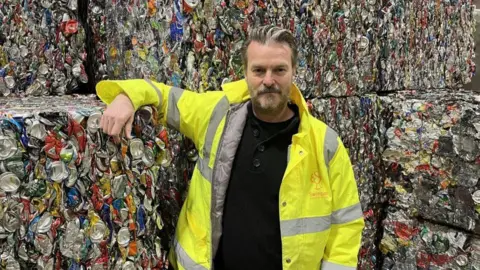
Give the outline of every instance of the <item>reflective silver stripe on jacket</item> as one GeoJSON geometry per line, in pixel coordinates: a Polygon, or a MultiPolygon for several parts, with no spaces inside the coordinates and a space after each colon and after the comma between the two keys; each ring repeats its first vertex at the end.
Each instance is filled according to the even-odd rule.
{"type": "Polygon", "coordinates": [[[177,260],[177,263],[181,265],[184,269],[201,270],[206,270],[207,268],[203,266],[198,264],[188,255],[179,242],[175,239],[174,242],[174,248],[177,260]]]}
{"type": "Polygon", "coordinates": [[[281,236],[284,237],[293,236],[301,234],[314,233],[324,231],[330,228],[331,222],[331,216],[330,215],[326,216],[315,217],[305,218],[301,218],[289,220],[285,220],[281,221],[280,225],[281,229],[281,236]]]}
{"type": "MultiPolygon", "coordinates": [[[[167,125],[171,128],[176,129],[174,130],[180,131],[180,113],[178,108],[177,103],[181,97],[184,91],[184,89],[179,88],[175,87],[171,87],[169,93],[168,99],[167,118],[167,125]]],[[[148,79],[144,80],[151,85],[156,91],[159,98],[159,107],[162,106],[163,97],[161,92],[158,88],[153,82],[148,79]]]]}
{"type": "Polygon", "coordinates": [[[158,88],[152,81],[148,79],[143,79],[154,88],[157,93],[159,100],[159,104],[157,108],[158,108],[162,106],[163,96],[161,92],[158,88]]]}
{"type": "Polygon", "coordinates": [[[200,157],[198,163],[198,168],[203,177],[210,182],[212,181],[212,169],[208,165],[210,160],[210,156],[212,149],[213,141],[217,132],[218,126],[220,125],[221,121],[226,114],[229,108],[229,102],[227,98],[223,97],[217,104],[214,109],[210,118],[205,138],[205,142],[203,148],[203,157],[200,157]]]}
{"type": "Polygon", "coordinates": [[[345,266],[333,263],[327,261],[323,261],[322,263],[321,270],[355,270],[356,268],[357,267],[353,267],[345,266]]]}
{"type": "Polygon", "coordinates": [[[208,166],[209,160],[208,158],[203,158],[199,157],[197,164],[199,170],[201,174],[207,181],[211,182],[213,173],[213,170],[208,166]]]}
{"type": "Polygon", "coordinates": [[[363,214],[360,203],[357,203],[357,204],[337,210],[333,212],[332,213],[332,224],[341,224],[350,222],[362,217],[363,217],[363,214]]]}
{"type": "Polygon", "coordinates": [[[327,128],[324,141],[324,158],[327,169],[329,169],[329,166],[330,162],[333,158],[338,148],[338,143],[337,139],[338,135],[337,134],[332,128],[328,127],[327,128]]]}
{"type": "Polygon", "coordinates": [[[177,104],[182,95],[184,91],[183,89],[175,87],[172,87],[169,92],[167,111],[167,123],[169,127],[174,129],[178,131],[180,131],[180,114],[179,109],[177,104]]]}
{"type": "Polygon", "coordinates": [[[301,218],[281,221],[280,225],[281,229],[281,233],[282,237],[286,237],[298,235],[302,234],[315,233],[321,232],[326,230],[330,228],[332,224],[341,224],[350,222],[363,217],[360,203],[332,212],[331,215],[315,217],[301,218]]]}

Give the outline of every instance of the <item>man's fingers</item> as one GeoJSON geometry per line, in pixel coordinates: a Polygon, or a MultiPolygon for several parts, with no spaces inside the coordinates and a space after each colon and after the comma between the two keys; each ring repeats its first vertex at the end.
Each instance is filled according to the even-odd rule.
{"type": "Polygon", "coordinates": [[[104,133],[108,133],[109,127],[109,122],[108,117],[104,115],[103,117],[102,115],[102,123],[101,127],[104,133]]]}
{"type": "Polygon", "coordinates": [[[133,122],[134,119],[133,114],[128,120],[125,127],[125,134],[126,138],[130,139],[131,138],[131,134],[133,122]]]}
{"type": "Polygon", "coordinates": [[[121,139],[120,140],[120,136],[116,135],[118,136],[113,136],[114,143],[116,144],[120,143],[121,139]]]}
{"type": "MultiPolygon", "coordinates": [[[[100,120],[100,126],[103,132],[111,136],[123,136],[124,131],[123,130],[124,128],[130,131],[132,130],[132,126],[134,110],[130,101],[127,96],[122,95],[118,95],[111,104],[108,105],[102,116],[100,120]]],[[[126,134],[128,138],[131,135],[126,134]]]]}
{"type": "Polygon", "coordinates": [[[132,126],[127,124],[125,128],[125,136],[127,139],[131,139],[131,134],[132,126]]]}
{"type": "Polygon", "coordinates": [[[118,120],[110,124],[111,128],[110,126],[109,132],[108,134],[112,136],[119,135],[121,132],[124,124],[123,121],[118,120]]]}

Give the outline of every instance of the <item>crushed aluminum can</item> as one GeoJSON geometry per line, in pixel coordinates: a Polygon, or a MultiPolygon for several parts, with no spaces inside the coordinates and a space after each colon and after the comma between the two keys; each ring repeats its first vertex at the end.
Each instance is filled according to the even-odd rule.
{"type": "Polygon", "coordinates": [[[198,154],[196,150],[195,149],[191,149],[193,150],[188,151],[187,156],[190,161],[195,162],[198,160],[198,154]]]}
{"type": "Polygon", "coordinates": [[[113,157],[110,161],[110,167],[113,173],[114,173],[118,172],[121,168],[120,161],[117,157],[113,157]]]}
{"type": "Polygon", "coordinates": [[[76,183],[78,179],[78,173],[77,168],[72,166],[68,168],[69,172],[68,180],[66,181],[65,186],[68,187],[73,187],[76,183]]]}
{"type": "Polygon", "coordinates": [[[125,270],[134,270],[138,268],[136,268],[134,263],[130,261],[126,261],[122,266],[122,268],[120,269],[125,270]]]}
{"type": "Polygon", "coordinates": [[[120,176],[116,176],[112,181],[112,187],[111,185],[112,193],[113,198],[125,198],[125,194],[127,190],[128,180],[127,176],[125,175],[118,175],[120,176]]]}
{"type": "Polygon", "coordinates": [[[4,214],[2,222],[2,226],[7,232],[12,233],[20,229],[21,227],[21,222],[19,214],[19,209],[20,211],[19,205],[14,203],[8,204],[9,210],[4,214]]]}
{"type": "Polygon", "coordinates": [[[62,160],[62,161],[67,163],[74,159],[76,151],[75,150],[73,145],[72,144],[68,144],[66,147],[62,148],[61,152],[60,153],[60,157],[62,160]]]}
{"type": "Polygon", "coordinates": [[[150,148],[145,148],[144,155],[143,154],[142,160],[146,167],[152,167],[154,165],[155,161],[155,156],[152,149],[150,148]]]}
{"type": "Polygon", "coordinates": [[[91,225],[90,232],[90,240],[94,243],[98,244],[102,242],[103,241],[108,230],[106,226],[103,221],[100,220],[91,225]]]}
{"type": "Polygon", "coordinates": [[[25,167],[25,166],[21,159],[14,159],[16,160],[12,160],[5,162],[5,167],[7,172],[8,171],[13,173],[20,179],[24,179],[26,174],[25,167]]]}
{"type": "Polygon", "coordinates": [[[0,136],[0,160],[6,160],[14,155],[18,150],[17,143],[15,139],[5,136],[0,136]]]}
{"type": "Polygon", "coordinates": [[[144,156],[145,150],[143,142],[139,139],[131,139],[129,143],[130,153],[132,157],[133,160],[140,159],[144,156]]]}
{"type": "Polygon", "coordinates": [[[130,232],[128,228],[127,227],[123,227],[118,231],[117,236],[117,243],[121,246],[125,247],[129,244],[130,240],[130,232]]]}
{"type": "Polygon", "coordinates": [[[9,193],[13,193],[17,191],[20,187],[21,183],[20,179],[13,173],[10,172],[6,172],[0,175],[0,189],[4,191],[9,193]]]}
{"type": "Polygon", "coordinates": [[[151,122],[153,117],[153,111],[151,107],[142,107],[137,113],[138,117],[140,117],[144,123],[148,123],[147,124],[151,122]]]}
{"type": "Polygon", "coordinates": [[[94,112],[88,117],[87,124],[87,128],[90,133],[95,133],[100,127],[100,121],[102,114],[99,112],[94,112]]]}
{"type": "Polygon", "coordinates": [[[455,261],[456,261],[457,265],[463,267],[467,266],[469,262],[468,257],[464,255],[461,255],[457,257],[455,261]]]}
{"type": "Polygon", "coordinates": [[[50,214],[50,213],[47,212],[43,214],[38,222],[37,221],[36,228],[36,232],[39,233],[46,233],[49,231],[50,231],[53,220],[53,218],[50,214]]]}
{"type": "Polygon", "coordinates": [[[45,127],[40,121],[36,120],[35,120],[30,123],[32,124],[27,125],[27,131],[30,135],[31,136],[38,139],[42,141],[44,141],[47,134],[45,128],[45,127]]]}
{"type": "Polygon", "coordinates": [[[49,169],[50,173],[49,178],[58,183],[60,183],[64,180],[68,178],[69,173],[68,169],[63,161],[55,161],[50,164],[50,168],[49,169]]]}
{"type": "Polygon", "coordinates": [[[34,244],[36,248],[40,253],[44,255],[48,255],[52,253],[53,247],[52,241],[51,240],[48,235],[44,234],[36,234],[34,244]]]}

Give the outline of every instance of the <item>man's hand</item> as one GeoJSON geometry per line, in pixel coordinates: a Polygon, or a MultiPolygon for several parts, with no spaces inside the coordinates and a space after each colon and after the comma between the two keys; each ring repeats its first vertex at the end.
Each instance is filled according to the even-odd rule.
{"type": "Polygon", "coordinates": [[[125,126],[125,135],[127,138],[131,138],[132,123],[133,123],[135,111],[132,103],[128,96],[124,94],[119,94],[107,108],[104,112],[100,121],[100,126],[106,134],[113,136],[118,136],[121,132],[125,126]]]}

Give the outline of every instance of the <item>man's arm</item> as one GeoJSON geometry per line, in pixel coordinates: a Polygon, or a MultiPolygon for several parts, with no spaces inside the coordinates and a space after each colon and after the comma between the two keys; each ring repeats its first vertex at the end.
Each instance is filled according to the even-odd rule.
{"type": "Polygon", "coordinates": [[[329,163],[329,171],[330,181],[333,197],[333,205],[331,221],[331,230],[322,261],[322,270],[340,270],[356,269],[364,224],[363,214],[359,200],[357,187],[351,163],[346,150],[339,137],[337,137],[338,148],[336,152],[329,163]]]}
{"type": "Polygon", "coordinates": [[[136,79],[132,80],[102,81],[97,84],[97,94],[101,100],[109,105],[103,115],[101,125],[109,135],[119,135],[121,129],[125,126],[126,135],[129,137],[133,120],[133,114],[140,106],[153,105],[157,107],[161,124],[167,125],[171,128],[176,129],[189,138],[193,140],[197,147],[199,147],[198,142],[202,141],[200,138],[205,136],[207,129],[209,120],[213,112],[218,111],[219,107],[223,110],[227,111],[229,102],[222,91],[216,91],[201,94],[155,82],[149,80],[136,79]]]}

